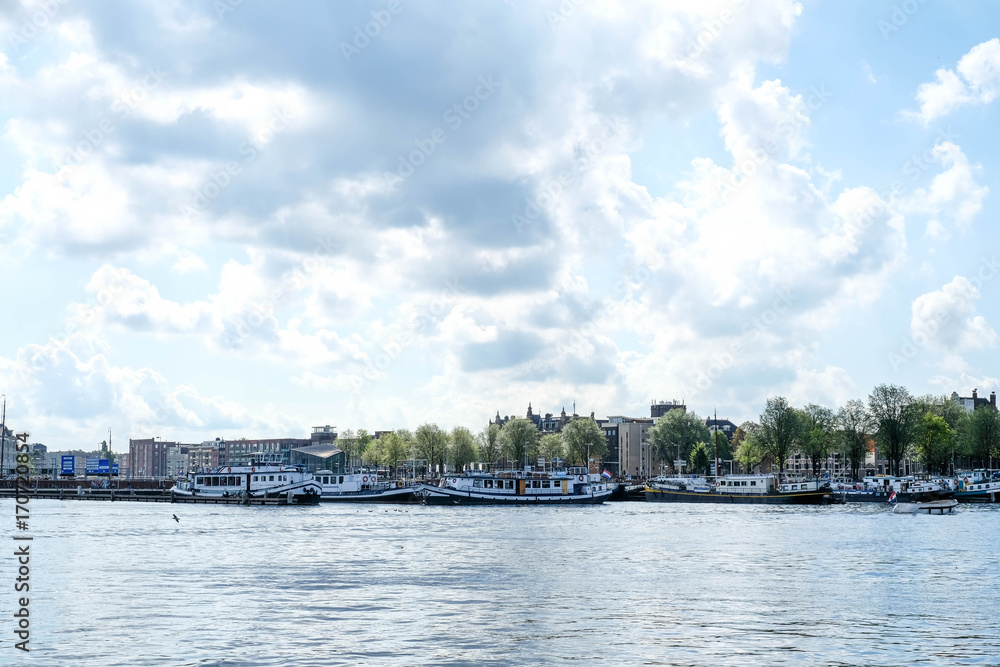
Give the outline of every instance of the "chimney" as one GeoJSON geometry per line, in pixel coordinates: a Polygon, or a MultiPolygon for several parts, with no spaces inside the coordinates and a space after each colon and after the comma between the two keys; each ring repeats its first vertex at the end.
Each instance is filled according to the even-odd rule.
{"type": "Polygon", "coordinates": [[[974,388],[972,392],[972,398],[975,406],[975,402],[977,398],[977,389],[974,388]]]}
{"type": "Polygon", "coordinates": [[[990,395],[990,403],[991,407],[995,410],[997,409],[996,398],[996,393],[994,390],[990,395]]]}

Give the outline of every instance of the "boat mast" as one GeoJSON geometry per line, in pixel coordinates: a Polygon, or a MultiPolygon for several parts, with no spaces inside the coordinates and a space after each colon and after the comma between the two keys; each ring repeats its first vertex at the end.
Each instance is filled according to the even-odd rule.
{"type": "Polygon", "coordinates": [[[717,409],[713,405],[714,418],[713,433],[713,437],[715,448],[715,466],[716,480],[721,476],[718,445],[718,430],[717,409]]]}

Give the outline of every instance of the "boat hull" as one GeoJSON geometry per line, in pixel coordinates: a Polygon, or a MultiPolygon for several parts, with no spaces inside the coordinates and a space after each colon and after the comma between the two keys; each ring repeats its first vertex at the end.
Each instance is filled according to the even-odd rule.
{"type": "Polygon", "coordinates": [[[321,502],[326,503],[388,503],[413,504],[421,502],[422,498],[418,489],[411,487],[410,488],[392,489],[383,491],[369,492],[365,491],[340,493],[324,492],[321,497],[321,502]]]}
{"type": "Polygon", "coordinates": [[[787,505],[825,505],[834,502],[833,494],[829,490],[811,491],[796,493],[740,494],[725,494],[712,491],[706,492],[690,492],[651,488],[647,487],[645,491],[647,502],[703,503],[742,504],[787,505]]]}
{"type": "Polygon", "coordinates": [[[421,491],[423,495],[423,502],[428,505],[525,505],[529,506],[584,505],[600,504],[609,499],[612,494],[612,490],[583,494],[568,495],[550,494],[525,495],[505,494],[501,495],[497,494],[478,493],[424,485],[421,491]]]}
{"type": "Polygon", "coordinates": [[[956,499],[945,499],[922,502],[906,503],[897,503],[893,508],[893,513],[908,514],[918,513],[933,514],[939,514],[952,513],[959,503],[956,499]]]}

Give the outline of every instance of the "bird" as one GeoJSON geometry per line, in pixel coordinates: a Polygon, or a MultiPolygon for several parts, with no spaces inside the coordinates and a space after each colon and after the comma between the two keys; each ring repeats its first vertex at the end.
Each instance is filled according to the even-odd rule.
{"type": "Polygon", "coordinates": [[[179,518],[175,515],[177,514],[174,514],[172,515],[174,520],[179,523],[179,518]]]}

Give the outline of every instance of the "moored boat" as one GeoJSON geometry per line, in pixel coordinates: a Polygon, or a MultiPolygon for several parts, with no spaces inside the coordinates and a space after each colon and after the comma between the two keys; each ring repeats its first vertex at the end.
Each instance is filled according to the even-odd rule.
{"type": "Polygon", "coordinates": [[[955,498],[961,502],[972,503],[994,503],[1000,501],[1000,480],[990,475],[988,470],[976,470],[971,472],[961,474],[956,483],[957,489],[954,494],[955,498]]]}
{"type": "Polygon", "coordinates": [[[807,481],[789,481],[778,484],[775,475],[767,474],[752,475],[732,475],[719,478],[713,486],[706,483],[700,484],[693,480],[689,487],[679,488],[678,481],[686,478],[673,478],[665,482],[651,481],[646,488],[646,501],[657,502],[732,503],[739,504],[805,504],[822,505],[834,502],[833,494],[827,482],[807,481]]]}
{"type": "Polygon", "coordinates": [[[422,497],[419,493],[419,485],[408,485],[393,481],[379,479],[376,472],[335,473],[329,470],[321,470],[314,473],[316,481],[321,485],[321,502],[371,502],[394,503],[415,503],[420,501],[422,497]]]}
{"type": "Polygon", "coordinates": [[[613,491],[601,475],[589,473],[585,467],[571,468],[546,472],[516,471],[506,471],[494,473],[472,473],[445,477],[437,485],[421,484],[421,491],[424,503],[430,505],[455,505],[478,504],[507,505],[557,505],[600,504],[609,498],[613,491]]]}
{"type": "Polygon", "coordinates": [[[190,474],[187,479],[176,483],[171,491],[174,495],[205,497],[240,497],[261,498],[285,496],[294,504],[314,504],[319,502],[321,488],[312,475],[300,466],[283,465],[276,456],[258,452],[251,455],[251,462],[245,465],[221,466],[190,474]]]}

